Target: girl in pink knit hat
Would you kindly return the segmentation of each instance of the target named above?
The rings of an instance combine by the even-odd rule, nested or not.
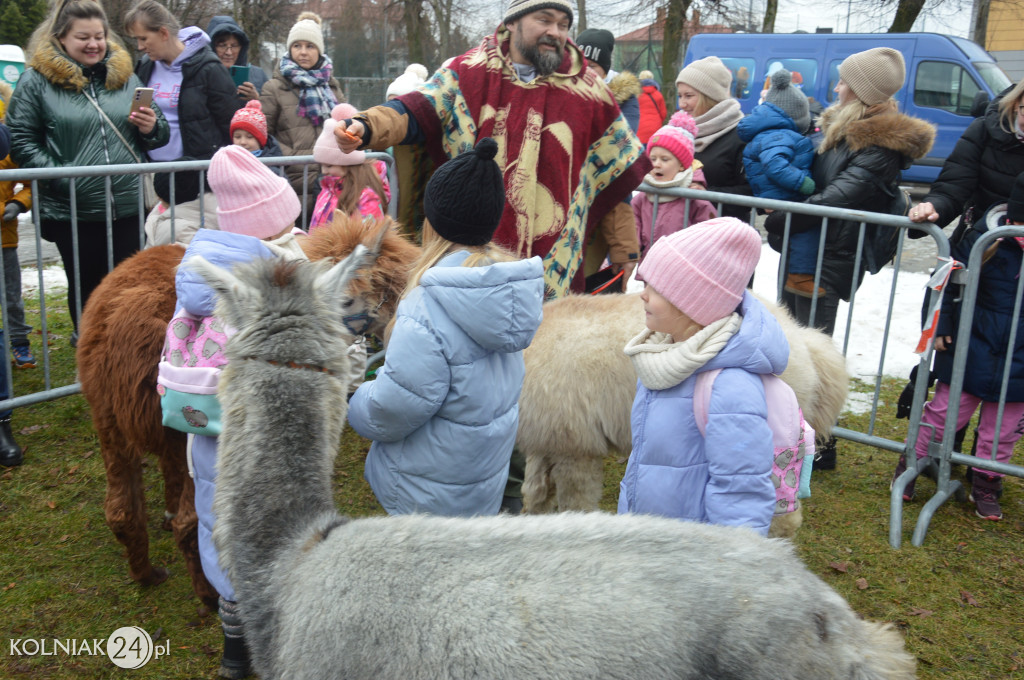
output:
[[[694,160],[694,140],[698,129],[692,117],[681,109],[672,115],[668,125],[662,127],[652,134],[647,145],[647,153],[652,163],[652,171],[643,179],[646,184],[659,188],[690,188],[693,184],[702,189],[705,181],[701,163]],[[716,217],[714,206],[706,200],[687,199],[651,193],[637,193],[631,201],[639,238],[641,259],[655,240],[691,225]],[[655,202],[658,208],[656,219],[654,215]]]
[[[756,230],[735,218],[716,218],[658,239],[640,265],[638,275],[646,284],[643,299],[647,329],[628,343],[625,350],[640,378],[632,412],[633,449],[620,488],[618,511],[651,514],[722,525],[746,526],[766,536],[777,504],[772,475],[774,448],[761,374],[781,374],[788,363],[789,345],[777,319],[745,289],[761,254],[761,238]],[[718,369],[707,401],[706,424],[702,435],[694,414],[694,393],[699,373]]]
[[[211,161],[207,179],[217,199],[218,229],[200,229],[189,244],[176,276],[177,306],[168,328],[164,355],[157,374],[164,424],[189,433],[190,468],[195,481],[195,506],[198,519],[199,552],[204,574],[220,595],[219,611],[225,635],[221,677],[247,677],[249,665],[232,584],[219,562],[212,538],[214,515],[212,505],[216,479],[217,446],[220,429],[220,408],[215,395],[219,373],[226,361],[222,350],[229,332],[213,313],[217,295],[205,280],[184,264],[196,255],[225,268],[260,257],[306,258],[293,236],[303,233],[293,226],[302,209],[298,198],[286,178],[276,175],[242,146],[230,145],[217,150]]]
[[[334,135],[337,122],[354,116],[359,112],[351,105],[343,102],[333,108],[330,120],[326,121],[313,150],[314,159],[321,164],[321,190],[315,205],[310,225],[310,231],[329,223],[333,218],[335,209],[349,215],[358,214],[368,218],[383,219],[390,196],[385,167],[382,162],[367,160],[363,151],[358,150],[346,153],[339,148]]]

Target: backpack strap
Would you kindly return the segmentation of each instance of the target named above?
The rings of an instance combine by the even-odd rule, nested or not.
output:
[[[714,370],[705,371],[698,373],[695,384],[693,400],[694,415],[697,427],[701,435],[706,437],[706,427],[708,420],[708,412],[711,392],[714,381],[722,369],[712,369]]]

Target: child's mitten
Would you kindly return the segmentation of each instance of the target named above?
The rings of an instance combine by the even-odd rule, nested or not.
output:
[[[813,179],[808,175],[803,180],[799,190],[801,194],[806,195],[812,195],[815,191],[815,183]]]

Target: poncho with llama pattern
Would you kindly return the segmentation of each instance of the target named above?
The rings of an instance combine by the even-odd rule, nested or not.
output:
[[[491,136],[499,145],[496,161],[503,170],[507,203],[493,240],[523,257],[542,256],[545,273],[545,294],[548,299],[567,295],[581,265],[585,242],[601,218],[637,186],[650,167],[641,144],[622,116],[609,88],[586,63],[579,49],[567,43],[563,62],[554,73],[525,83],[518,78],[509,56],[510,32],[503,25],[477,47],[456,58],[416,91],[399,97],[421,127],[436,165],[474,147],[478,139]]]

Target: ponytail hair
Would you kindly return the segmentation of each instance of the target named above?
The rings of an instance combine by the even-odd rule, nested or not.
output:
[[[140,0],[127,12],[124,18],[124,29],[129,33],[136,24],[145,30],[155,32],[165,27],[172,37],[176,37],[181,28],[179,21],[168,8],[157,0]]]

